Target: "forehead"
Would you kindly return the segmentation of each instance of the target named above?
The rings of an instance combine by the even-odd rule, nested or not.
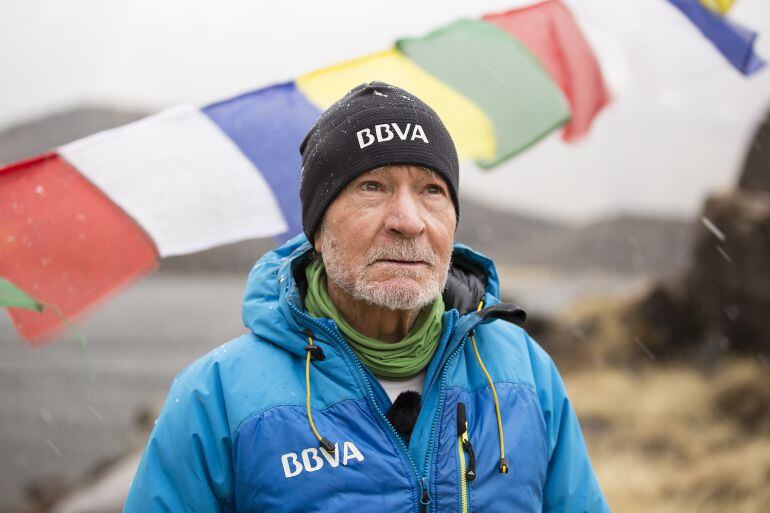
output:
[[[436,180],[446,183],[442,175],[431,169],[420,166],[412,165],[385,165],[363,173],[358,177],[373,177],[375,176],[383,178],[423,179]]]

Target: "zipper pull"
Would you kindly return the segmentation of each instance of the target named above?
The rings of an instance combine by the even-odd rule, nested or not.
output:
[[[467,419],[465,407],[463,403],[457,402],[457,436],[461,438],[467,435]]]
[[[466,480],[470,481],[474,480],[476,476],[475,467],[475,454],[466,433],[466,436],[463,440],[463,446],[465,450],[469,452],[469,461],[468,466],[466,472]]]
[[[421,512],[423,513],[427,512],[429,503],[430,505],[431,499],[429,494],[428,487],[427,478],[424,477],[420,479],[421,497],[420,501],[421,507]]]
[[[475,454],[468,436],[468,425],[465,404],[457,402],[457,432],[459,439],[461,437],[463,449],[469,453],[469,462],[465,474],[466,481],[471,481],[475,479],[476,475],[475,468]]]

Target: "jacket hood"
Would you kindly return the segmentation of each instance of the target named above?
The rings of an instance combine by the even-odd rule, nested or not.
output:
[[[264,254],[251,269],[247,281],[244,296],[242,315],[245,326],[258,335],[300,356],[304,356],[306,341],[302,332],[306,327],[304,323],[309,318],[302,301],[301,291],[303,276],[298,271],[303,270],[311,253],[312,247],[304,234],[300,234],[277,248]],[[461,243],[454,243],[452,262],[444,294],[446,310],[456,309],[461,316],[474,311],[482,299],[487,307],[479,315],[483,318],[508,318],[518,324],[522,324],[525,317],[524,311],[513,305],[500,306],[498,274],[491,259]],[[315,319],[323,323],[334,324],[331,320]]]

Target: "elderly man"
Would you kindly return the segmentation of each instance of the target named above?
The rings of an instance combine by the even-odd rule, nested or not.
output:
[[[458,218],[458,161],[452,140],[434,110],[408,92],[381,82],[360,85],[322,114],[301,145],[303,161],[301,195],[304,234],[263,256],[252,269],[245,292],[243,319],[250,332],[222,346],[192,364],[175,379],[141,461],[124,512],[263,512],[347,511],[401,513],[434,512],[605,512],[608,508],[596,480],[574,412],[552,360],[521,328],[525,315],[517,306],[500,303],[496,270],[489,259],[453,241]]]

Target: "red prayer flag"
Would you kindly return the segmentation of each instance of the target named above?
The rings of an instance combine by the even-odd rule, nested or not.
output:
[[[567,141],[575,140],[587,132],[595,115],[610,99],[597,59],[569,10],[558,0],[547,0],[537,4],[483,17],[484,21],[491,23],[504,30],[524,44],[540,61],[566,96],[572,113],[572,119],[565,127],[562,138]]]
[[[157,267],[158,254],[153,242],[139,226],[97,188],[56,154],[47,154],[0,169],[0,189],[3,193],[0,215],[0,276],[9,280],[45,304],[55,306],[65,317],[73,317],[94,306],[97,302]],[[22,338],[38,343],[62,328],[62,322],[57,314],[48,307],[40,313],[9,307],[10,315]]]

